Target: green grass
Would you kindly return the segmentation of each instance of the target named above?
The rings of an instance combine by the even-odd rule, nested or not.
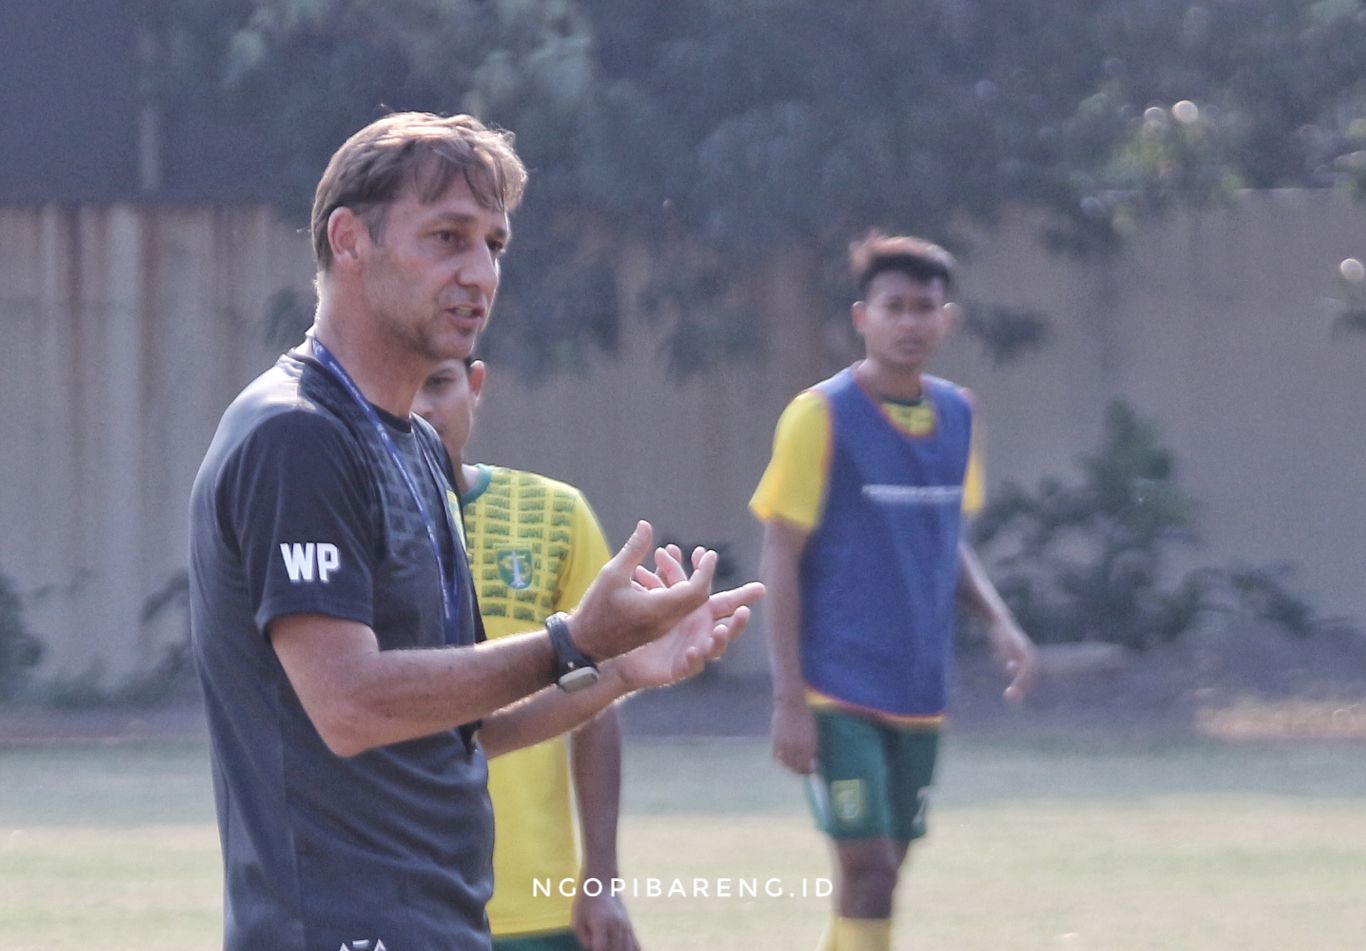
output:
[[[1057,741],[1014,745],[949,738],[931,813],[932,836],[916,848],[899,893],[896,947],[912,949],[1082,949],[1358,949],[1366,938],[1366,759],[1360,746],[1330,745],[1071,747]],[[622,851],[626,875],[660,877],[779,876],[790,884],[828,874],[825,845],[809,827],[796,783],[768,764],[762,744],[709,742],[632,749],[627,772],[628,827]],[[694,948],[812,948],[826,915],[825,902],[809,899],[713,900],[637,900],[632,909],[652,951]]]
[[[103,948],[185,951],[221,947],[221,881],[206,751],[200,744],[170,743],[159,745],[64,745],[47,748],[0,749],[0,932],[12,946],[33,951]]]
[[[1353,949],[1362,947],[1366,921],[1366,758],[1360,745],[1117,745],[1077,748],[1058,741],[1011,744],[950,737],[931,814],[932,836],[916,849],[899,894],[897,947],[919,951],[997,949],[1239,949]],[[197,743],[0,749],[0,931],[7,947],[26,951],[100,948],[189,951],[219,946],[221,881],[205,751]],[[825,847],[806,819],[798,784],[771,764],[762,741],[629,741],[621,866],[642,895],[628,902],[649,951],[811,949],[826,917],[827,900],[809,894],[828,873]],[[645,895],[653,880],[662,891],[682,886],[688,895]],[[740,894],[752,882],[761,894]]]

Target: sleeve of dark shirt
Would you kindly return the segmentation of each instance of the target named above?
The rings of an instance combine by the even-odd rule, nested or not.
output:
[[[233,526],[258,629],[265,634],[274,619],[291,614],[319,614],[373,625],[373,579],[371,566],[376,555],[375,515],[363,459],[339,422],[313,413],[288,411],[263,422],[242,445],[233,476],[224,482],[219,502],[226,524]]]

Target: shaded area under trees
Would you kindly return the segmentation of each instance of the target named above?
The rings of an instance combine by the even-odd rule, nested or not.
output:
[[[990,222],[1011,204],[1045,211],[1045,240],[1072,254],[1104,253],[1131,231],[1140,217],[1182,203],[1224,200],[1240,188],[1362,186],[1366,177],[1366,7],[1356,0],[1215,2],[1045,0],[1039,3],[851,0],[836,7],[785,0],[683,0],[659,6],[622,0],[143,0],[145,15],[162,41],[157,87],[171,115],[224,114],[251,130],[238,146],[269,154],[281,172],[265,187],[288,218],[301,221],[319,169],[344,136],[388,108],[471,112],[516,131],[533,176],[491,346],[500,360],[545,372],[615,349],[625,311],[687,324],[670,335],[671,367],[681,375],[758,346],[751,274],[765,261],[799,247],[827,263],[811,284],[835,300],[846,298],[842,251],[851,236],[872,226],[918,231],[967,252],[961,226]],[[642,301],[619,301],[613,270],[625,247],[643,247],[654,267]],[[989,301],[970,328],[994,356],[1006,352],[1021,323],[997,320]]]

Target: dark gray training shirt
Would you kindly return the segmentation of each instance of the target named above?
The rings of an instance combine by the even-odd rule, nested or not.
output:
[[[191,498],[191,635],[209,720],[214,787],[225,866],[225,951],[460,951],[489,948],[484,907],[491,891],[492,813],[486,790],[487,763],[468,730],[455,730],[341,759],[327,750],[291,687],[267,637],[272,619],[313,612],[371,625],[383,649],[437,647],[445,642],[440,575],[419,508],[369,420],[339,383],[311,359],[287,353],[228,407],[196,479]],[[450,462],[431,428],[379,412],[423,497],[457,581],[458,641],[471,643],[478,629],[467,563],[446,522]]]

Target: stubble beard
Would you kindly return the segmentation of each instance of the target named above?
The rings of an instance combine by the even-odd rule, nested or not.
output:
[[[366,301],[392,356],[404,362],[421,363],[429,372],[440,362],[450,359],[464,359],[471,355],[478,337],[487,325],[487,313],[478,331],[471,335],[445,330],[445,312],[438,298],[429,301],[416,299],[386,250],[381,259],[384,266],[377,278],[366,284]],[[443,345],[443,339],[449,336],[453,344]]]
[[[403,363],[420,363],[430,368],[453,355],[445,353],[439,345],[433,328],[440,320],[434,303],[429,309],[436,315],[425,319],[417,319],[421,305],[415,304],[405,293],[406,289],[387,281],[381,286],[368,288],[369,306],[389,353]]]

